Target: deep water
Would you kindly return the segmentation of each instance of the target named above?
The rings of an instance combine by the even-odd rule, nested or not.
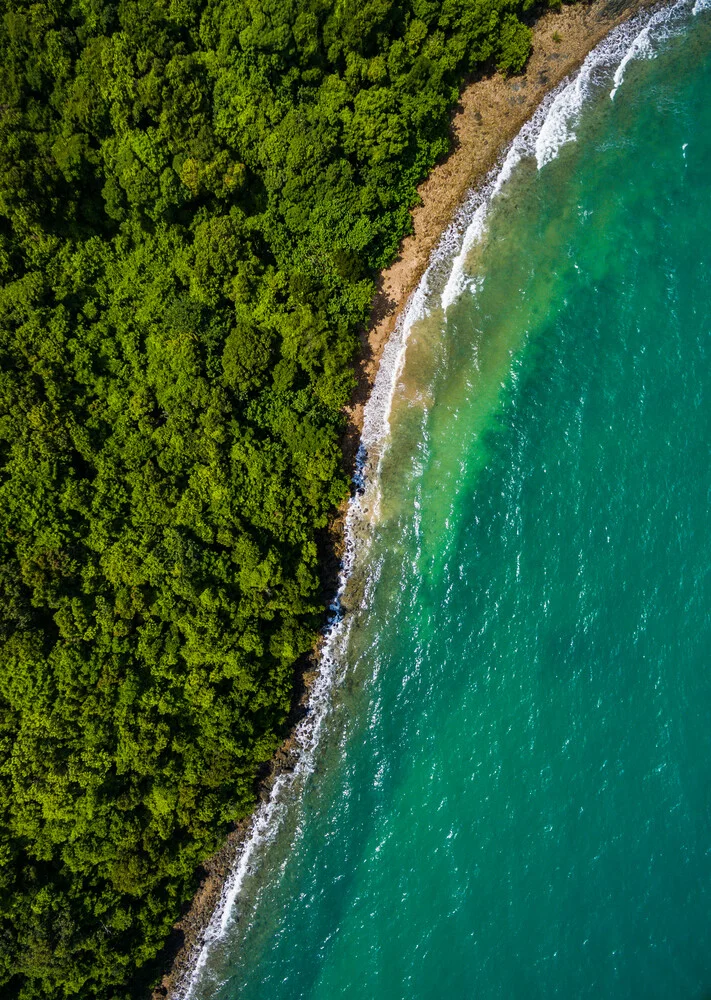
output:
[[[381,498],[374,538],[357,571],[371,582],[350,634],[340,686],[310,775],[286,821],[243,885],[229,933],[212,952],[194,994],[201,1000],[431,1000],[467,998],[709,998],[711,992],[711,125],[711,11],[685,19],[628,65],[612,101],[612,68],[599,74],[566,144],[539,170],[535,157],[524,157],[491,206],[486,231],[467,259],[465,273],[474,279],[443,315],[440,287],[431,289],[427,315],[413,327],[390,418],[390,439],[378,478]]]

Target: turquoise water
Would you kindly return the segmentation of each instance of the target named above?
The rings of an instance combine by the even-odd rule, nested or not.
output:
[[[711,462],[711,13],[701,13],[655,47],[656,59],[632,61],[612,102],[610,72],[601,72],[574,128],[576,137],[539,171],[534,157],[524,158],[490,209],[486,234],[469,257],[466,271],[479,279],[443,315],[434,281],[427,316],[413,327],[391,414],[389,447],[381,463],[379,519],[357,572],[371,582],[348,638],[341,682],[310,773],[281,826],[243,883],[228,932],[212,950],[194,993],[201,1000],[284,1000],[587,997],[711,997]]]

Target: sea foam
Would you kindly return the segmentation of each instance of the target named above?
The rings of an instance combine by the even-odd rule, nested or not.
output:
[[[536,111],[532,118],[526,122],[507,150],[498,166],[491,171],[482,186],[470,193],[454,224],[454,230],[464,222],[463,232],[459,240],[459,250],[452,259],[450,272],[441,294],[440,305],[445,312],[472,282],[465,272],[466,259],[474,246],[480,241],[485,232],[487,215],[492,201],[504,186],[521,160],[533,151],[533,144],[546,118],[552,99],[550,94]],[[448,238],[452,242],[453,232]]]
[[[687,0],[680,0],[670,6],[655,11],[633,40],[614,73],[613,80],[613,87],[609,96],[613,100],[622,83],[627,66],[632,60],[653,58],[656,54],[656,45],[666,39],[676,29],[679,16],[685,14],[688,9]],[[695,14],[699,3],[704,3],[706,0],[698,0],[691,12]]]
[[[612,98],[622,84],[626,68],[631,61],[653,55],[655,44],[669,36],[682,16],[688,11],[688,0],[678,0],[673,5],[651,11],[643,11],[611,31],[588,55],[577,73],[565,80],[545,98],[531,119],[523,126],[497,167],[478,191],[469,196],[463,215],[469,220],[460,235],[459,249],[453,258],[448,278],[441,294],[441,307],[446,312],[465,290],[477,283],[465,272],[466,261],[471,251],[484,235],[489,208],[521,160],[533,155],[539,170],[556,158],[564,145],[576,140],[575,130],[582,108],[592,92],[613,74]],[[693,12],[711,5],[711,0],[696,0]]]

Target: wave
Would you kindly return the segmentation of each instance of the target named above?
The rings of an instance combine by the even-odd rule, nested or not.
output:
[[[642,11],[610,32],[588,55],[574,77],[564,81],[546,97],[532,118],[523,127],[512,143],[499,166],[493,170],[482,187],[469,198],[464,215],[468,217],[468,224],[460,238],[460,249],[453,259],[449,275],[441,295],[441,307],[445,312],[473,282],[465,270],[466,260],[473,247],[482,239],[486,229],[486,220],[491,203],[510,177],[517,164],[527,157],[534,156],[539,170],[556,158],[562,146],[576,140],[575,129],[583,106],[592,93],[613,73],[612,99],[622,83],[626,68],[631,61],[653,55],[655,44],[669,37],[676,26],[679,16],[688,12],[688,0],[678,0],[673,5],[650,11]],[[693,13],[711,7],[711,0],[696,0]]]
[[[415,324],[429,313],[437,287],[443,287],[438,303],[445,312],[475,280],[465,274],[465,264],[470,251],[484,235],[489,207],[524,157],[534,156],[539,170],[555,158],[563,144],[575,140],[574,128],[583,103],[594,87],[614,69],[612,97],[619,88],[629,61],[645,55],[654,30],[668,26],[682,7],[688,11],[688,0],[679,0],[670,8],[639,14],[612,31],[588,56],[572,80],[567,80],[549,94],[514,139],[497,167],[490,172],[483,185],[470,193],[451,226],[444,233],[415,292],[411,296],[384,350],[366,408],[354,479],[354,493],[348,506],[344,527],[345,552],[321,650],[317,675],[310,691],[306,715],[292,734],[297,756],[294,768],[277,776],[266,799],[259,804],[191,966],[173,992],[173,1000],[191,1000],[213,948],[224,939],[234,919],[237,900],[247,878],[254,873],[262,849],[275,839],[294,800],[295,792],[314,769],[315,755],[332,703],[332,695],[345,673],[346,651],[355,615],[347,612],[353,576],[356,565],[365,563],[379,509],[381,467],[390,436],[391,407],[404,365],[408,341]],[[371,566],[358,600],[361,608],[367,608],[379,576],[379,566]],[[695,0],[693,13],[711,6],[711,0]]]
[[[688,9],[687,0],[679,0],[674,5],[655,11],[646,23],[635,37],[613,75],[613,87],[609,96],[613,100],[624,79],[624,75],[629,62],[641,58],[652,58],[656,55],[655,44],[666,40],[675,29],[678,16],[686,13]],[[697,0],[691,12],[696,13],[700,3],[704,5],[709,0]]]
[[[630,61],[640,58],[651,58],[654,52],[650,35],[653,25],[651,20],[639,33],[634,39],[617,68],[613,77],[613,86],[609,96],[612,101],[623,81],[626,68]]]
[[[539,170],[556,158],[562,146],[576,140],[575,128],[584,104],[594,91],[608,76],[613,67],[617,69],[632,58],[636,39],[647,30],[654,15],[644,10],[611,31],[588,55],[572,80],[563,83],[554,97],[549,111],[536,139],[534,153]]]
[[[552,92],[538,108],[531,119],[524,125],[505,153],[499,165],[490,172],[483,185],[470,194],[459,214],[459,224],[463,218],[468,220],[458,253],[452,259],[450,272],[442,292],[440,301],[442,309],[446,311],[473,282],[465,273],[465,263],[470,252],[483,236],[486,228],[486,221],[490,204],[506,183],[521,160],[533,151],[535,139],[544,124],[556,91]]]

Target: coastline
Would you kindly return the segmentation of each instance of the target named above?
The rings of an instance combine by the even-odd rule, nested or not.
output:
[[[352,469],[363,424],[364,408],[373,385],[383,351],[403,309],[417,287],[440,240],[470,191],[481,185],[504,151],[549,92],[580,67],[588,53],[612,30],[645,7],[651,6],[655,0],[581,0],[560,10],[544,13],[533,26],[533,48],[525,71],[516,77],[503,78],[499,72],[470,82],[461,93],[452,122],[453,147],[447,158],[437,164],[418,190],[421,201],[412,211],[413,232],[402,241],[397,259],[380,274],[368,329],[361,334],[361,351],[356,370],[358,384],[348,411],[345,451],[348,470]]]
[[[346,413],[347,423],[343,441],[344,462],[348,473],[354,473],[366,403],[372,390],[384,350],[408,301],[420,282],[442,236],[470,191],[479,186],[547,94],[578,69],[589,52],[613,29],[654,0],[580,0],[572,6],[542,15],[533,26],[533,49],[524,74],[504,79],[499,73],[479,78],[468,84],[461,93],[452,120],[453,149],[436,167],[418,189],[420,203],[412,210],[413,232],[402,241],[396,261],[380,274],[368,328],[361,332],[361,349],[355,367],[357,385]],[[191,968],[224,887],[253,821],[251,816],[238,823],[228,835],[222,848],[201,866],[201,885],[178,923],[162,957],[167,971],[152,994],[153,1000],[171,998]],[[323,568],[325,594],[336,594],[341,557],[344,553],[346,502],[328,529]],[[265,803],[280,775],[291,771],[296,763],[297,745],[291,734],[277,751],[259,788],[258,803]],[[291,723],[292,731],[304,715],[320,657],[321,638],[301,673]]]

